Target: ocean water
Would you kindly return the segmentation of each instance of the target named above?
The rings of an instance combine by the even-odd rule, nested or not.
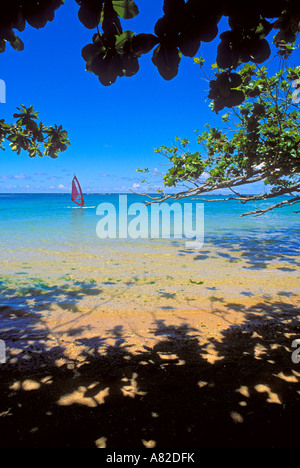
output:
[[[142,243],[145,248],[153,243],[150,228],[147,232],[148,240],[142,232],[142,238],[132,239],[129,232],[127,239],[120,239],[118,226],[120,203],[120,196],[116,194],[85,195],[86,208],[82,209],[73,204],[68,194],[0,194],[1,224],[1,253],[12,252],[16,255],[20,255],[25,249],[32,250],[42,248],[47,248],[59,251],[65,250],[98,252],[107,244],[116,248],[133,248]],[[299,235],[300,231],[299,214],[295,205],[270,211],[261,216],[240,216],[244,213],[259,208],[265,209],[275,202],[270,200],[260,202],[243,204],[236,201],[222,201],[214,202],[185,199],[177,202],[181,204],[183,213],[183,206],[186,202],[192,207],[193,223],[195,223],[195,204],[202,204],[204,208],[204,218],[200,221],[204,226],[204,244],[211,243],[225,245],[229,247],[237,242],[243,243],[251,249],[255,242],[263,243],[267,246],[270,253],[279,254],[285,252],[295,253],[299,252]],[[97,224],[103,216],[97,214],[97,206],[104,204],[108,204],[116,208],[116,232],[115,239],[110,238],[100,239],[97,235],[96,230]],[[135,203],[145,203],[150,200],[134,194],[128,194],[125,199],[128,209]],[[171,215],[170,239],[162,239],[161,230],[159,236],[163,242],[179,242],[173,236],[173,229],[174,221]],[[128,223],[139,215],[145,218],[145,212],[141,213],[134,215],[128,215]],[[149,223],[151,218],[151,206],[146,208]],[[171,206],[176,201],[171,199],[163,203]],[[182,243],[187,240],[182,232]],[[285,199],[280,197],[276,202]],[[193,224],[194,231],[197,225]],[[208,199],[217,197],[205,197]]]
[[[300,289],[299,273],[300,255],[300,231],[297,205],[270,211],[259,217],[247,216],[241,218],[241,214],[259,207],[265,208],[271,205],[272,201],[255,202],[244,205],[236,201],[200,201],[204,208],[204,216],[201,220],[204,236],[204,242],[200,249],[188,249],[185,236],[173,238],[174,218],[170,218],[170,236],[151,238],[151,230],[148,237],[133,238],[129,236],[120,238],[120,227],[116,221],[115,237],[100,238],[97,234],[98,223],[103,218],[97,210],[98,206],[106,208],[105,216],[110,209],[116,220],[135,203],[145,203],[146,198],[129,193],[126,198],[127,206],[120,209],[118,194],[97,194],[85,195],[86,209],[77,208],[66,194],[0,194],[1,220],[0,267],[0,329],[3,337],[24,329],[29,337],[35,333],[31,323],[43,323],[55,328],[84,311],[98,311],[103,317],[110,313],[132,313],[142,311],[172,313],[197,309],[216,311],[215,307],[231,303],[242,304],[250,298],[258,302],[262,300],[276,301],[288,298],[296,302]],[[126,214],[128,224],[139,216],[139,223],[135,223],[136,231],[150,222],[150,206],[135,215]],[[196,220],[196,201],[187,199],[180,201],[183,213],[184,203],[192,203],[194,229]]]

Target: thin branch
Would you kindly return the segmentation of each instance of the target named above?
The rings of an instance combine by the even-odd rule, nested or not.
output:
[[[249,201],[260,201],[272,198],[276,198],[280,196],[288,194],[292,194],[293,191],[297,191],[296,192],[300,190],[300,182],[288,188],[283,188],[275,193],[268,193],[252,195],[246,195],[240,194],[232,189],[233,188],[229,187],[230,190],[238,196],[234,197],[233,196],[220,199],[221,198],[215,199],[201,199],[197,198],[197,200],[214,201],[222,201],[235,200],[240,201],[243,203],[245,203]]]
[[[212,185],[208,183],[203,183],[202,185],[195,188],[192,188],[186,191],[182,191],[175,194],[166,195],[164,194],[156,198],[151,197],[146,193],[140,193],[132,192],[134,193],[145,196],[153,201],[145,204],[151,204],[157,202],[161,202],[165,201],[170,198],[178,199],[190,197],[195,196],[199,194],[211,192],[220,189],[228,188],[238,186],[244,185],[262,180],[266,178],[267,173],[260,173],[258,171],[249,177],[243,176],[239,176],[233,179]]]
[[[285,200],[273,205],[269,207],[264,209],[260,209],[253,211],[248,212],[241,215],[241,217],[249,215],[259,216],[267,212],[276,208],[284,207],[285,206],[289,206],[300,202],[300,196],[298,196],[294,198],[289,200]]]

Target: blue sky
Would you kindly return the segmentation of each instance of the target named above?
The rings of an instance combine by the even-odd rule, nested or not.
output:
[[[1,154],[0,171],[0,192],[70,192],[72,174],[76,173],[84,192],[96,193],[126,191],[132,188],[137,189],[141,178],[135,169],[147,167],[163,171],[165,161],[154,153],[154,148],[169,144],[176,136],[194,138],[194,129],[204,129],[205,122],[218,122],[218,117],[212,113],[205,101],[209,84],[203,80],[199,67],[193,63],[193,59],[182,58],[177,77],[170,81],[165,81],[151,62],[151,53],[140,59],[140,70],[134,77],[117,79],[116,83],[107,88],[101,85],[96,76],[85,71],[85,63],[81,56],[81,48],[90,42],[94,31],[86,29],[77,18],[78,6],[74,0],[69,0],[55,12],[55,20],[38,30],[28,26],[19,35],[26,46],[23,52],[14,51],[9,44],[5,53],[0,54],[1,68],[1,78],[6,82],[6,103],[1,103],[1,117],[11,123],[13,114],[20,104],[33,105],[45,125],[62,124],[69,134],[71,146],[55,160],[48,157],[30,159],[26,153],[18,155],[8,149]],[[154,23],[162,14],[162,0],[137,1],[140,12],[136,19],[123,21],[123,29],[131,29],[137,32],[153,32]],[[215,61],[218,38],[210,44],[202,43],[199,51],[206,59],[206,70]]]

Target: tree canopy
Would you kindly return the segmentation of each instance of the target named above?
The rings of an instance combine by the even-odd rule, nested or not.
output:
[[[206,131],[198,136],[198,143],[203,144],[207,153],[206,159],[200,152],[191,153],[187,149],[188,141],[178,139],[173,147],[161,147],[157,151],[170,159],[171,167],[164,177],[164,184],[170,188],[183,182],[195,185],[182,192],[179,196],[204,193],[220,188],[229,188],[234,191],[242,185],[262,180],[273,187],[271,193],[254,196],[254,200],[286,194],[299,193],[299,114],[294,106],[291,85],[300,78],[299,68],[283,68],[273,77],[269,77],[264,63],[270,58],[272,42],[277,49],[277,56],[284,61],[290,56],[299,32],[300,12],[300,0],[253,0],[245,7],[243,3],[232,0],[162,0],[162,15],[153,26],[153,32],[136,33],[123,27],[127,20],[139,15],[138,5],[132,0],[74,0],[78,5],[78,17],[82,25],[93,32],[91,43],[84,46],[81,53],[86,65],[86,70],[97,75],[102,86],[111,86],[118,78],[134,76],[139,71],[139,60],[142,55],[152,53],[152,62],[164,80],[171,80],[177,75],[182,56],[193,58],[202,66],[205,59],[197,56],[203,42],[210,42],[219,38],[216,59],[217,72],[209,81],[208,97],[215,112],[229,110],[223,116],[223,124],[229,124],[228,130],[209,127]],[[64,151],[68,145],[67,133],[61,126],[49,127],[36,123],[37,114],[30,108],[22,106],[19,114],[15,114],[16,124],[9,124],[0,120],[1,143],[8,139],[11,148],[19,153],[24,148],[31,157],[41,154],[41,144],[49,156],[56,157],[60,151]],[[16,32],[21,33],[27,24],[35,28],[41,28],[54,19],[56,10],[64,4],[64,0],[11,0],[0,5],[0,52],[5,52],[7,42],[17,51],[23,50],[24,44]],[[219,33],[219,22],[224,16],[228,21],[228,30]],[[244,202],[249,199],[235,191],[235,196]],[[288,203],[297,203],[300,196],[296,195]],[[199,182],[204,173],[207,177],[203,184]]]
[[[8,123],[3,119],[0,120],[0,149],[5,150],[4,142],[7,142],[12,150],[20,154],[22,150],[26,151],[31,158],[38,156],[42,157],[43,153],[52,158],[57,158],[59,153],[65,151],[70,143],[68,139],[68,135],[67,131],[63,129],[62,125],[46,126],[41,122],[37,122],[39,113],[34,111],[33,106],[27,107],[23,105],[16,109],[20,112],[14,114],[13,118],[17,120],[13,123]]]
[[[236,199],[242,202],[270,199],[283,195],[290,195],[287,199],[277,202],[266,209],[258,208],[250,213],[257,215],[274,208],[289,205],[300,202],[300,120],[297,93],[293,85],[300,84],[300,67],[293,68],[284,66],[273,76],[269,76],[267,67],[256,64],[246,64],[238,73],[234,74],[234,89],[245,96],[243,103],[227,111],[223,111],[218,127],[206,124],[206,130],[200,134],[197,130],[197,142],[200,146],[200,151],[192,152],[189,149],[190,140],[177,137],[172,146],[162,146],[154,151],[167,158],[170,167],[163,176],[164,187],[184,187],[175,195],[165,195],[162,188],[160,196],[154,198],[155,202],[165,200],[172,197],[177,199],[229,189],[233,195],[224,199]],[[240,187],[260,181],[271,187],[270,191],[248,196],[239,192]],[[217,69],[215,74],[217,80],[222,79],[224,71]],[[150,169],[138,170],[151,175]],[[215,107],[215,102],[211,98],[211,106]]]
[[[282,57],[290,54],[290,45],[294,43],[299,30],[300,12],[300,0],[253,0],[245,6],[243,2],[231,0],[162,0],[162,15],[153,26],[153,33],[148,31],[137,34],[130,30],[124,30],[121,21],[131,19],[139,14],[138,5],[132,0],[75,0],[78,5],[78,17],[83,26],[94,31],[91,43],[82,48],[82,56],[86,63],[86,70],[97,75],[102,85],[108,86],[115,82],[118,77],[131,76],[139,71],[139,57],[152,51],[152,62],[164,79],[170,80],[176,76],[182,56],[195,57],[201,47],[201,42],[210,42],[219,37],[216,61],[217,65],[228,72],[223,76],[222,81],[212,80],[210,98],[219,101],[223,96],[224,105],[230,107],[241,103],[243,96],[232,91],[224,97],[224,82],[227,87],[232,84],[230,72],[243,63],[263,63],[270,57],[270,44],[269,33],[274,29],[276,33],[273,41]],[[4,52],[8,41],[14,49],[21,51],[25,45],[15,31],[22,32],[27,24],[35,28],[41,28],[54,19],[55,11],[64,4],[64,0],[12,0],[1,3],[0,36],[0,52]],[[229,29],[219,34],[218,24],[223,16],[227,18]]]

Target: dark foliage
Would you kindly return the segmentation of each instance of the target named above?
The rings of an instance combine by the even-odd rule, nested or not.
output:
[[[194,57],[201,46],[201,42],[210,42],[217,38],[219,33],[218,24],[222,17],[227,17],[230,29],[219,35],[220,41],[217,51],[216,62],[219,68],[230,71],[242,64],[250,62],[261,63],[270,57],[270,43],[269,34],[274,30],[275,36],[273,40],[280,54],[286,57],[299,32],[300,4],[298,0],[255,0],[247,3],[246,9],[243,2],[228,0],[212,0],[208,2],[196,0],[163,0],[163,16],[159,18],[154,26],[154,34],[148,33],[135,34],[133,31],[123,30],[121,20],[131,19],[139,14],[138,7],[133,0],[76,0],[79,6],[78,15],[80,21],[87,28],[95,31],[92,42],[83,48],[82,55],[86,63],[86,69],[98,76],[101,83],[106,86],[111,85],[118,77],[131,76],[139,71],[139,58],[153,49],[152,61],[164,79],[170,80],[177,75],[181,56]],[[13,0],[1,5],[0,36],[0,52],[5,51],[7,41],[15,50],[23,50],[24,44],[15,33],[15,29],[20,32],[24,30],[26,23],[35,28],[43,28],[48,21],[52,21],[56,10],[63,4],[65,0]],[[242,95],[232,92],[228,97],[228,105],[233,106],[241,103]],[[218,83],[211,83],[210,99],[218,99]],[[227,80],[231,75],[225,74]]]

